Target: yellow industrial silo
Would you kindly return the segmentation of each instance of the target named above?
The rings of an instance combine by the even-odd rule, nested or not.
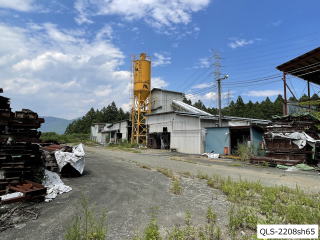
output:
[[[141,53],[139,59],[133,58],[133,102],[131,115],[132,125],[131,143],[146,144],[147,130],[145,114],[150,113],[151,111],[150,97],[151,93],[151,61],[147,57],[145,53]]]

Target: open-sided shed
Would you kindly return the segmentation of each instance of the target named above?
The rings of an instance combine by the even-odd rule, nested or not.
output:
[[[297,57],[291,60],[276,67],[279,70],[283,72],[284,92],[284,107],[283,111],[284,115],[288,115],[287,108],[287,88],[291,92],[294,97],[293,92],[287,84],[286,78],[287,74],[300,78],[307,81],[308,89],[308,96],[310,100],[310,82],[320,85],[320,47],[315,49]]]

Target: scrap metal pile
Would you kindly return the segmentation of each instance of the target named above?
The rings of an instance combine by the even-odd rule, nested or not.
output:
[[[277,164],[291,165],[295,165],[300,163],[315,164],[319,163],[320,151],[320,142],[318,126],[320,122],[317,118],[309,114],[304,114],[304,115],[277,117],[266,127],[266,131],[264,135],[264,139],[266,154],[264,157],[252,157],[251,161],[255,163],[266,162]]]
[[[42,154],[38,145],[40,134],[37,130],[44,121],[44,118],[39,118],[37,113],[24,109],[21,111],[12,112],[10,106],[10,99],[0,95],[0,195],[19,189],[23,192],[23,197],[34,196],[33,190],[39,190],[40,186],[33,182],[41,182],[44,174],[44,166],[41,156]],[[43,189],[37,192],[43,197],[45,194],[45,189],[42,185]]]

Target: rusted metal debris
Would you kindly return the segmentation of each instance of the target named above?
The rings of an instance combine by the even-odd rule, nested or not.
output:
[[[260,157],[255,156],[251,158],[251,162],[256,163],[267,162],[273,164],[295,165],[301,163],[315,164],[319,162],[320,152],[320,148],[318,132],[319,132],[317,126],[320,122],[319,120],[310,115],[306,114],[307,115],[279,117],[275,119],[266,127],[266,131],[264,137],[266,156]],[[296,139],[289,137],[295,134],[296,135],[306,136],[306,140]],[[299,145],[299,141],[305,141],[303,145]]]
[[[5,204],[22,201],[31,200],[36,200],[43,201],[45,197],[47,189],[41,184],[26,180],[26,181],[23,182],[18,184],[8,186],[8,191],[10,192],[14,192],[21,193],[21,195],[16,197],[7,198],[0,201],[1,204]]]
[[[40,134],[37,130],[45,120],[43,118],[39,118],[38,114],[27,109],[22,109],[21,111],[11,112],[10,99],[2,96],[0,96],[0,195],[6,194],[9,190],[9,186],[14,186],[27,180],[37,182],[41,182],[44,172],[44,164],[41,156],[41,152],[38,144],[39,140]]]

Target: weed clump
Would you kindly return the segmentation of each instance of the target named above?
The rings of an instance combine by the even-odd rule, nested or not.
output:
[[[90,208],[89,205],[88,199],[83,197],[80,202],[81,207],[81,211],[74,217],[71,224],[67,227],[65,236],[65,240],[105,240],[107,234],[106,221],[106,216],[105,212],[99,215],[95,213],[94,209]]]
[[[175,177],[172,182],[171,190],[174,194],[179,195],[183,194],[182,193],[182,188],[179,178]]]
[[[252,147],[245,143],[239,143],[237,146],[237,150],[236,152],[239,156],[241,161],[249,161],[252,155]]]

